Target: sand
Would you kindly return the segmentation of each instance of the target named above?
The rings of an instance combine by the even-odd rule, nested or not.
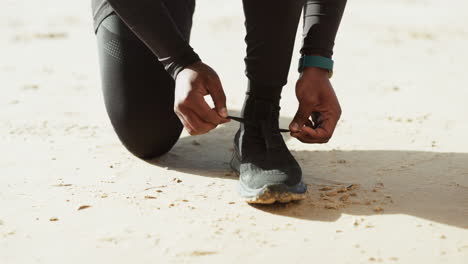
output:
[[[152,165],[131,156],[121,145],[111,127],[104,109],[88,1],[45,1],[3,0],[0,13],[0,78],[2,85],[0,106],[0,263],[381,263],[468,263],[468,80],[467,67],[468,25],[466,13],[468,2],[460,0],[445,1],[427,0],[349,0],[335,50],[336,67],[333,82],[342,105],[343,115],[333,139],[326,145],[305,145],[287,136],[287,143],[303,168],[305,181],[310,188],[305,201],[285,205],[251,206],[240,200],[236,192],[237,177],[229,168],[232,137],[236,129],[234,121],[206,135],[191,137],[185,133],[173,150]],[[226,91],[230,113],[238,115],[247,82],[243,74],[244,34],[241,1],[198,1],[192,44],[201,57],[219,73]],[[295,70],[300,42],[299,33],[288,85],[283,93],[281,123],[286,127],[297,107],[293,86],[298,75]]]

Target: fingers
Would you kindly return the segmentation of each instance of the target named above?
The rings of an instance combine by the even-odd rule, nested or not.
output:
[[[219,77],[213,69],[202,62],[198,62],[188,66],[177,75],[176,82],[174,104],[174,110],[181,121],[191,135],[197,135],[205,133],[213,129],[219,124],[225,123],[231,121],[227,118],[228,114],[226,108],[226,99]],[[203,97],[209,94],[211,96],[215,105],[215,109],[211,109]]]
[[[302,142],[307,143],[327,143],[332,136],[336,126],[337,121],[330,119],[325,119],[319,123],[318,127],[314,128],[308,126],[304,126],[299,132],[295,133],[291,133],[291,136],[295,137]]]
[[[320,112],[312,112],[311,116],[312,118],[313,125],[310,125],[310,127],[317,128],[320,124],[322,120],[321,121],[321,116]]]
[[[307,123],[306,121],[305,126],[311,127],[315,127],[314,126],[313,122],[309,119],[308,121],[307,119]]]
[[[215,109],[211,109],[205,100],[202,94],[193,93],[188,99],[181,102],[176,106],[175,111],[181,121],[188,132],[192,135],[198,135],[206,133],[215,128],[217,125],[225,123],[230,121],[229,119],[221,117]]]
[[[190,135],[199,135],[204,134],[215,128],[218,125],[212,124],[214,123],[207,122],[202,119],[193,111],[189,109],[185,108],[180,108],[180,106],[177,112],[176,110],[176,113],[179,118],[186,129]]]
[[[341,109],[338,100],[328,77],[323,74],[325,72],[308,71],[304,71],[296,85],[296,95],[299,102],[299,108],[290,127],[291,135],[296,138],[305,143],[327,143],[333,134],[337,123],[341,114]]]
[[[229,115],[228,114],[226,106],[226,98],[221,82],[219,79],[220,78],[216,78],[212,80],[212,82],[208,88],[209,91],[214,103],[216,111],[221,117],[225,118]]]
[[[289,129],[293,132],[297,132],[306,124],[309,119],[309,118],[311,111],[310,109],[303,104],[300,104],[298,110],[295,115],[290,125],[289,124]]]
[[[199,117],[205,121],[216,125],[226,123],[230,121],[229,119],[221,117],[216,110],[217,109],[211,109],[204,99],[203,100],[203,96],[200,100],[191,106],[191,108]]]
[[[293,136],[297,138],[299,140],[304,143],[326,143],[329,141],[330,137],[326,135],[329,134],[321,128],[313,129],[308,127],[304,127],[300,132],[294,134]]]

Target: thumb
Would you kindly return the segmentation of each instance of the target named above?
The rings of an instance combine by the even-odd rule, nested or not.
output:
[[[311,114],[307,107],[306,107],[302,104],[300,104],[298,109],[290,125],[289,124],[289,129],[293,132],[297,132],[306,124],[309,119],[310,114]]]
[[[210,94],[213,100],[215,107],[216,111],[221,117],[226,118],[227,118],[228,114],[226,107],[226,98],[221,82],[217,79],[212,86],[210,90]]]

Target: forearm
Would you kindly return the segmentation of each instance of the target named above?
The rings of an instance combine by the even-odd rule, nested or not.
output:
[[[318,55],[331,58],[333,54],[333,49],[336,35],[339,27],[346,3],[346,0],[307,0],[304,10],[304,23],[303,36],[304,34],[303,45],[301,50],[301,54],[312,55]]]
[[[125,0],[107,0],[113,9],[117,14],[125,23],[148,47],[158,58],[163,64],[168,72],[175,78],[179,71],[191,64],[200,60],[198,56],[193,50],[184,38],[176,26],[162,0],[135,0],[131,1]]]

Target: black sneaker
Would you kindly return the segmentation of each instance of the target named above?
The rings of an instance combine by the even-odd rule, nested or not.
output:
[[[270,204],[276,202],[286,203],[295,200],[300,200],[305,198],[306,186],[302,181],[302,172],[299,165],[288,149],[282,137],[278,123],[280,107],[270,102],[252,98],[248,98],[244,106],[243,113],[243,120],[234,138],[234,153],[231,162],[231,167],[240,175],[239,184],[239,193],[249,203]]]

